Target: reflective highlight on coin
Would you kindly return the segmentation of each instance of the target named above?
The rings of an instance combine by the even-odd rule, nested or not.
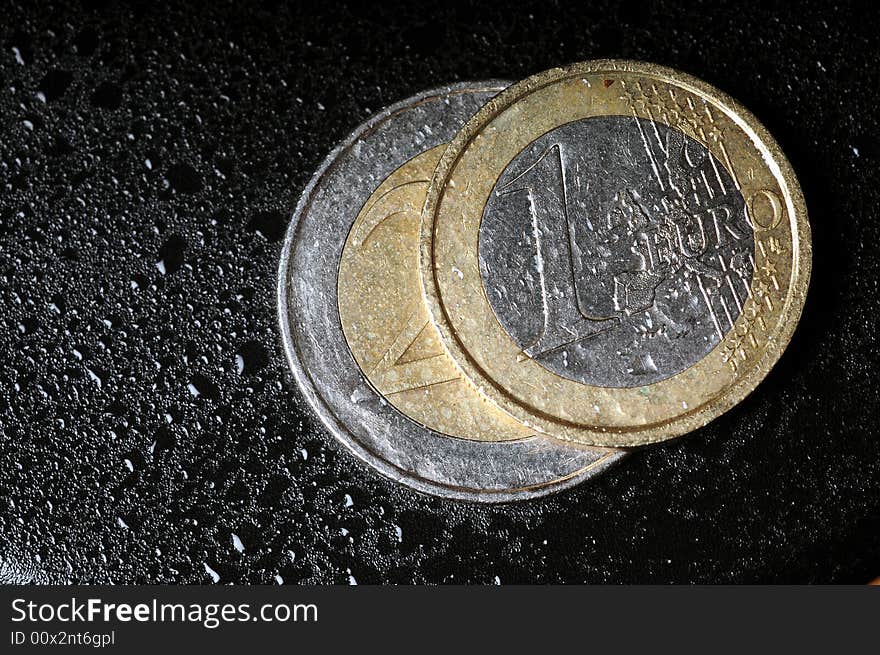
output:
[[[541,432],[587,444],[634,446],[682,435],[726,411],[754,388],[780,356],[798,321],[809,279],[810,239],[805,207],[795,176],[773,139],[747,110],[705,83],[669,69],[634,62],[598,61],[548,71],[516,84],[488,103],[458,134],[444,154],[433,179],[423,218],[420,267],[429,310],[454,361],[481,392],[517,419]]]
[[[337,274],[340,270],[344,244],[359,213],[386,178],[414,157],[450,140],[465,121],[505,85],[498,82],[456,85],[419,94],[373,115],[329,155],[304,191],[287,232],[281,257],[278,288],[279,322],[285,351],[295,378],[307,401],[335,437],[356,455],[387,476],[416,489],[441,496],[485,502],[498,502],[539,496],[576,484],[625,456],[618,451],[569,445],[541,435],[499,441],[460,438],[429,429],[404,415],[369,383],[353,356],[343,330],[339,309]],[[428,342],[409,354],[416,360],[420,351]]]

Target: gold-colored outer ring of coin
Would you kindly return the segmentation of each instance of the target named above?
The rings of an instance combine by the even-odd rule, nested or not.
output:
[[[494,98],[466,124],[445,150],[433,177],[421,220],[420,267],[427,306],[450,356],[479,391],[518,421],[545,434],[589,445],[621,447],[637,446],[680,436],[708,423],[738,403],[759,384],[782,354],[798,322],[805,299],[811,264],[811,244],[805,204],[792,168],[769,133],[745,108],[715,88],[686,74],[652,64],[617,60],[598,60],[543,72],[516,84]],[[744,221],[753,229],[754,250],[748,253],[750,280],[733,312],[733,300],[722,303],[730,323],[725,323],[720,301],[708,297],[712,289],[721,294],[724,276],[699,269],[706,264],[690,258],[681,274],[692,281],[693,303],[699,303],[701,290],[718,329],[717,343],[695,363],[658,381],[642,385],[589,384],[553,370],[531,356],[501,323],[489,300],[481,269],[480,234],[485,210],[500,179],[521,152],[555,129],[597,117],[621,117],[683,135],[709,152],[719,176],[732,181],[741,200]],[[632,297],[638,299],[653,274],[645,254],[638,269],[614,279],[614,308],[627,310],[648,305],[632,304],[617,290],[632,282]],[[679,200],[658,202],[640,209],[638,192],[617,201],[632,222],[633,211],[667,217],[650,219],[674,229]],[[696,242],[679,237],[676,254],[667,256],[666,267],[683,263]],[[546,236],[546,226],[537,224],[533,188],[530,197],[535,242]],[[625,311],[596,318],[580,316],[587,322],[628,320]],[[740,238],[733,228],[724,234],[723,220],[717,238]],[[547,307],[559,297],[544,297],[545,332],[548,324]],[[563,203],[566,189],[578,181],[561,179]],[[665,176],[661,161],[654,174]],[[611,222],[611,213],[594,218]],[[709,197],[714,182],[705,182]]]
[[[419,281],[418,260],[420,214],[432,173],[446,145],[440,145],[412,158],[386,178],[370,196],[356,218],[346,240],[340,260],[337,287],[339,317],[348,346],[360,368],[377,392],[402,413],[425,427],[453,437],[482,441],[502,441],[525,438],[534,434],[474,391],[445,352],[425,307]]]

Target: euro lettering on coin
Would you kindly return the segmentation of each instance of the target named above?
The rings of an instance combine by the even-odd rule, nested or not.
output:
[[[491,82],[457,85],[424,92],[374,114],[328,156],[303,193],[285,237],[279,273],[278,294],[279,320],[285,352],[301,391],[332,434],[351,451],[385,475],[418,490],[450,498],[496,502],[540,496],[581,482],[624,456],[621,451],[577,446],[535,434],[474,391],[445,352],[422,299],[418,263],[420,214],[434,166],[443,148],[468,118],[507,84]]]
[[[432,181],[423,218],[420,262],[427,305],[449,354],[473,385],[497,406],[536,431],[584,444],[628,447],[681,436],[718,416],[751,392],[779,358],[799,319],[807,288],[811,262],[810,235],[802,193],[787,160],[769,134],[750,113],[726,95],[690,76],[649,64],[608,60],[573,65],[532,76],[499,94],[465,125],[445,151]]]

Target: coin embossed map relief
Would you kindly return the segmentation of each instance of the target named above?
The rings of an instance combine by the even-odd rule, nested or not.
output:
[[[599,116],[562,125],[541,136],[515,157],[497,181],[484,210],[479,233],[480,266],[487,297],[498,321],[528,356],[562,377],[598,386],[633,387],[663,380],[695,364],[717,345],[739,317],[752,280],[754,240],[741,193],[728,172],[701,143],[661,123],[625,116]]]
[[[451,357],[477,389],[500,408],[534,430],[578,443],[607,446],[635,446],[681,435],[712,420],[738,402],[757,385],[781,355],[800,317],[809,278],[811,248],[805,205],[794,173],[772,138],[750,113],[724,94],[694,78],[650,64],[610,60],[583,63],[538,74],[503,91],[470,120],[446,149],[432,180],[422,222],[421,267],[426,303]]]
[[[419,269],[420,218],[431,177],[446,144],[475,112],[507,84],[497,82],[462,84],[424,92],[377,113],[331,152],[304,191],[287,232],[279,272],[278,305],[283,344],[295,378],[309,403],[332,433],[356,455],[387,476],[419,490],[450,498],[496,502],[539,496],[576,484],[625,456],[621,451],[576,445],[537,435],[478,394],[447,354],[423,301]]]

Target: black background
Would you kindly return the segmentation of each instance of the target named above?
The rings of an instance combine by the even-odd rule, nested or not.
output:
[[[160,6],[24,2],[4,6],[0,27],[0,580],[47,582],[211,582],[289,583],[458,582],[865,582],[880,573],[880,443],[877,433],[878,196],[878,12],[847,4],[563,3],[545,1],[492,6],[482,4],[322,3],[319,8],[283,3],[214,2],[180,11]],[[765,123],[790,158],[805,191],[813,231],[814,272],[803,320],[782,360],[753,395],[712,425],[683,440],[640,451],[600,478],[542,501],[487,508],[425,497],[381,479],[338,446],[318,425],[289,379],[276,331],[274,289],[282,233],[301,189],[328,150],[373,111],[425,88],[461,80],[522,77],[549,67],[601,55],[646,59],[697,75],[739,99]]]

